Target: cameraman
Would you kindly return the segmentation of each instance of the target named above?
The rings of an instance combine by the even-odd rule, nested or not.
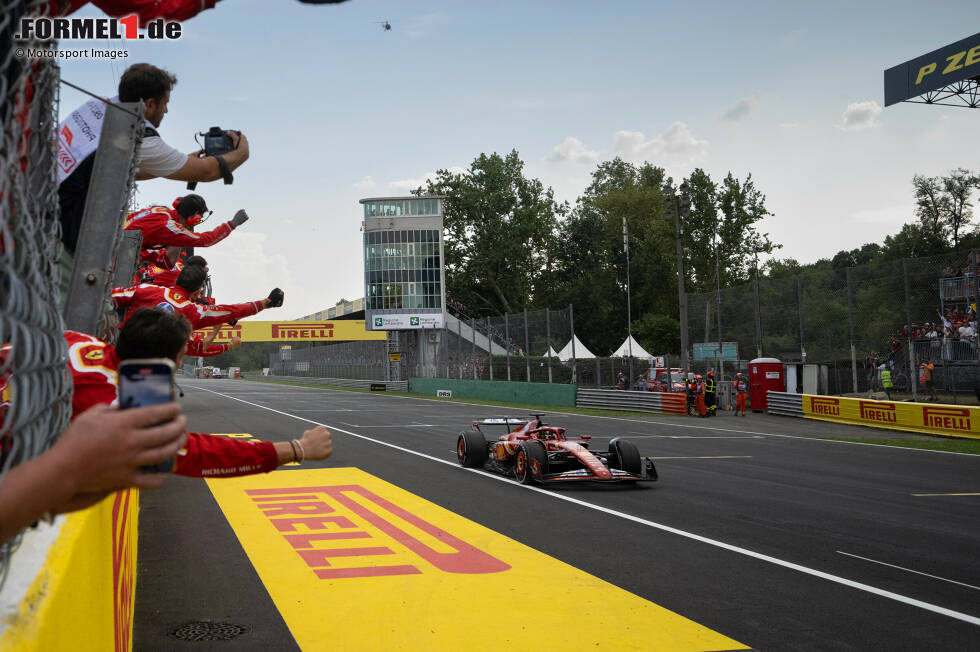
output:
[[[158,177],[191,182],[206,182],[226,178],[249,158],[248,138],[236,132],[225,132],[232,150],[217,156],[205,156],[203,151],[185,154],[165,143],[156,130],[167,112],[171,89],[176,83],[176,77],[168,72],[147,63],[132,64],[123,74],[118,85],[118,102],[143,102],[146,125],[142,142],[135,162],[138,169],[135,179],[144,180]],[[90,100],[70,114],[59,126],[59,160],[71,162],[58,168],[62,232],[62,238],[67,250],[73,254],[77,244],[84,207],[105,111],[112,110],[99,100]]]

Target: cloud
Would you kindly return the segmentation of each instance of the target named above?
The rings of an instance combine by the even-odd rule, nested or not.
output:
[[[795,29],[779,37],[779,44],[785,48],[790,48],[800,43],[805,35],[805,30],[801,29]]]
[[[754,110],[758,104],[758,96],[754,96],[750,98],[741,100],[725,110],[721,117],[724,120],[733,122],[742,119]]]
[[[877,118],[883,109],[876,101],[863,101],[849,104],[843,113],[841,121],[836,127],[844,131],[858,131],[876,128],[880,125]]]
[[[427,38],[440,28],[450,23],[449,17],[443,13],[431,13],[414,18],[405,24],[403,31],[411,40],[417,40]]]
[[[902,224],[910,219],[911,213],[909,205],[906,204],[869,209],[860,210],[851,214],[849,220],[856,223],[896,226]]]
[[[697,138],[686,124],[678,121],[670,125],[665,131],[653,138],[648,139],[641,131],[617,131],[614,137],[614,151],[625,159],[634,162],[646,161],[665,166],[687,166],[707,156],[710,143],[706,140]]]
[[[598,161],[600,157],[599,151],[588,150],[580,140],[572,136],[568,136],[558,145],[553,150],[549,155],[545,157],[545,160],[553,162],[569,161],[575,163],[593,163]]]
[[[364,190],[372,188],[376,186],[376,182],[371,175],[366,176],[360,181],[352,185],[354,188],[360,190]]]
[[[430,172],[419,178],[412,178],[393,181],[388,184],[389,191],[403,193],[411,192],[420,187],[425,187],[428,180],[435,180],[437,176],[437,172]],[[465,174],[466,170],[458,166],[447,168],[447,171],[453,174]]]

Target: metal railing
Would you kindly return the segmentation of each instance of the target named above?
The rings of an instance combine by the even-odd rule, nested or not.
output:
[[[803,398],[801,394],[767,391],[767,413],[801,418],[804,416],[803,409]]]
[[[371,389],[372,385],[384,385],[387,391],[408,392],[408,381],[359,380],[357,379],[325,378],[301,376],[268,376],[250,375],[243,377],[247,380],[266,381],[276,381],[293,382],[303,384],[327,385],[336,387],[366,389]]]
[[[620,390],[599,390],[578,388],[575,407],[583,407],[616,410],[660,413],[681,414],[685,413],[686,398],[684,394],[677,393],[673,394],[667,393]]]

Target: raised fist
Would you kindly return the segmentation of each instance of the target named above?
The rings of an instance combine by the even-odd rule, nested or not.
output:
[[[236,212],[231,221],[232,225],[237,228],[246,222],[250,218],[247,214],[244,209],[241,209]]]

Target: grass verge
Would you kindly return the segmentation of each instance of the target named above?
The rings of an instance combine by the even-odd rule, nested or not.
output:
[[[509,403],[472,398],[436,398],[430,395],[404,392],[396,392],[396,396],[422,399],[445,402],[483,405],[541,412],[547,414],[557,412],[590,416],[617,416],[650,417],[681,416],[656,413],[605,410],[590,408],[555,406],[542,406],[538,405]],[[273,384],[286,385],[365,393],[373,393],[368,389],[343,387],[321,384],[269,380],[256,378],[245,378],[249,381]]]
[[[870,439],[832,438],[833,440],[870,444],[886,445],[891,446],[972,454],[980,455],[980,440],[970,439],[957,439],[937,437],[930,439]]]

